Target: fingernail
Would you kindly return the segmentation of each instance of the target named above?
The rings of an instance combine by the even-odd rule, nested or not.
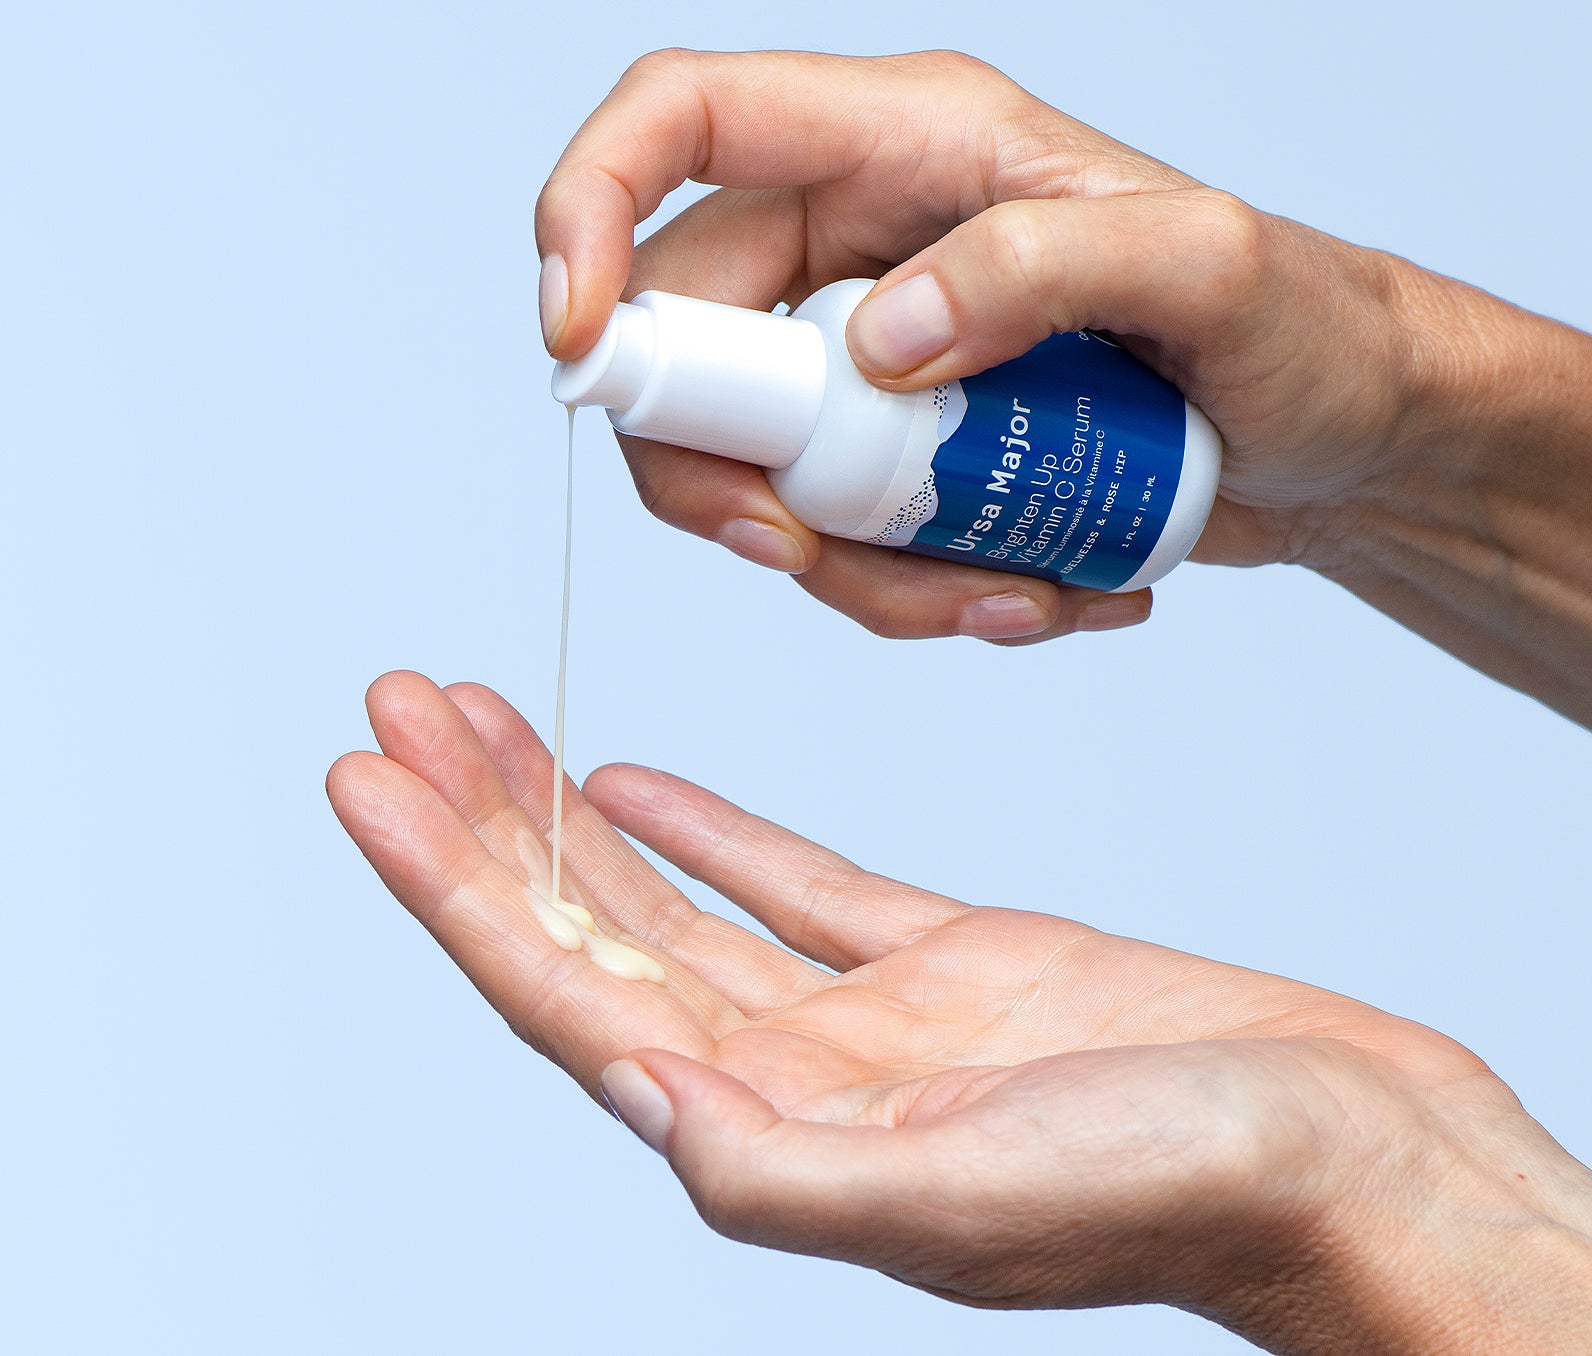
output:
[[[1084,631],[1104,631],[1135,625],[1147,619],[1151,610],[1150,594],[1139,592],[1122,595],[1109,595],[1090,602],[1080,613],[1076,629]]]
[[[547,256],[542,262],[539,284],[539,304],[540,322],[545,344],[550,351],[566,323],[569,303],[569,279],[567,266],[561,255],[554,253]]]
[[[787,573],[801,573],[807,566],[806,557],[800,545],[790,533],[771,523],[742,517],[727,522],[718,535],[717,542],[739,556],[767,568]]]
[[[977,599],[965,607],[958,620],[958,634],[983,639],[1006,639],[1032,635],[1046,628],[1052,621],[1045,609],[1028,595],[1017,592],[1007,592]]]
[[[852,355],[865,367],[884,376],[908,372],[948,349],[955,338],[950,310],[934,275],[925,272],[893,286],[864,301],[852,317],[848,329],[848,342]]]
[[[610,1108],[622,1123],[659,1154],[666,1154],[667,1139],[674,1120],[672,1105],[660,1085],[634,1060],[622,1059],[607,1066],[600,1075],[601,1091]]]

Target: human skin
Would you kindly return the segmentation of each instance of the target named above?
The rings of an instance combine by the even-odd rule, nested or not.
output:
[[[986,1307],[1072,1307],[1160,1301],[1207,1316],[1272,1351],[1295,1353],[1565,1353],[1592,1350],[1592,1174],[1562,1150],[1475,1055],[1436,1032],[1320,989],[1109,934],[1051,915],[969,906],[870,873],[685,781],[636,767],[608,766],[565,792],[565,876],[604,929],[657,957],[667,983],[619,979],[554,943],[534,917],[526,893],[548,888],[551,758],[530,727],[494,692],[468,683],[441,690],[415,673],[393,673],[374,684],[366,701],[381,753],[349,753],[332,768],[327,787],[338,816],[394,894],[425,925],[509,1025],[668,1158],[706,1222],[734,1239],[862,1264],[951,1300]],[[763,921],[791,952],[688,903],[615,830],[630,834]]]
[[[638,61],[576,135],[545,186],[537,210],[543,326],[552,355],[571,360],[591,347],[617,300],[651,286],[764,309],[848,276],[881,278],[847,330],[853,360],[878,385],[907,391],[977,371],[1023,352],[1050,333],[1088,327],[1110,331],[1212,417],[1228,447],[1218,500],[1194,559],[1233,566],[1288,562],[1316,570],[1474,666],[1592,725],[1592,338],[1387,254],[1357,247],[1247,205],[1067,117],[983,64],[953,52],[862,60],[802,53],[711,54],[665,51]],[[796,577],[810,593],[885,636],[966,634],[1016,644],[1143,621],[1150,593],[1112,597],[815,534],[784,510],[758,468],[633,439],[621,439],[643,500],[658,517]],[[633,229],[686,179],[723,186],[632,250]]]

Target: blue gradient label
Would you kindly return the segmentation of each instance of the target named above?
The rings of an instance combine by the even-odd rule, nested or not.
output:
[[[960,382],[967,412],[941,443],[932,460],[935,511],[902,547],[911,551],[1104,591],[1121,586],[1143,565],[1165,527],[1181,475],[1186,424],[1184,399],[1175,388],[1113,343],[1087,332],[1057,334],[1018,358]]]

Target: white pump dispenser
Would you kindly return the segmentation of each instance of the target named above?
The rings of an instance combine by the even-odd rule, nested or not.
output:
[[[580,359],[556,365],[552,394],[565,405],[601,404],[618,431],[763,465],[776,493],[795,516],[817,531],[1093,588],[1124,592],[1153,583],[1188,555],[1210,511],[1220,471],[1221,439],[1204,415],[1122,349],[1091,333],[1054,336],[1020,358],[972,377],[912,394],[883,391],[862,378],[847,353],[844,326],[873,283],[852,279],[822,289],[785,317],[654,291],[618,306],[596,345]]]
[[[784,467],[803,453],[818,420],[825,390],[825,340],[813,323],[661,292],[646,292],[633,303],[620,303],[596,345],[583,358],[559,366],[554,378],[554,396],[567,405],[600,404],[609,408],[616,429],[640,436],[772,467]]]

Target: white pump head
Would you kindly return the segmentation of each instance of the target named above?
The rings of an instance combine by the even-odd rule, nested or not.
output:
[[[790,465],[806,448],[817,422],[825,391],[826,361],[824,336],[812,322],[658,292],[645,292],[632,303],[620,303],[595,346],[581,358],[556,365],[551,386],[555,399],[567,405],[603,404],[618,431],[774,468]]]
[[[552,394],[564,405],[596,404],[620,411],[630,408],[642,391],[653,356],[653,325],[651,313],[637,306],[620,302],[596,344],[581,358],[555,366]]]

